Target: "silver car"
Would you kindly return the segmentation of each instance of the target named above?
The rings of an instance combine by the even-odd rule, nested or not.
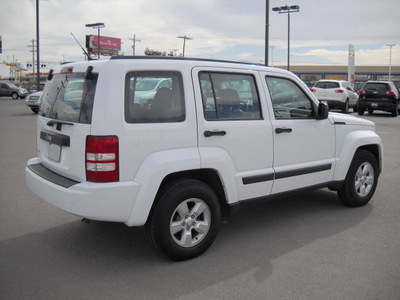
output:
[[[24,99],[25,99],[28,94],[28,91],[24,88],[17,87],[17,86],[9,82],[0,82],[0,96],[7,97],[11,97],[15,100],[19,98]]]
[[[36,92],[29,95],[29,96],[25,101],[26,103],[31,109],[34,113],[38,113],[40,103],[43,92],[41,90],[40,92]]]

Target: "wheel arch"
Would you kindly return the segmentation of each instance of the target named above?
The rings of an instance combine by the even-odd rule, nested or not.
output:
[[[148,219],[149,219],[157,202],[159,198],[160,193],[162,193],[164,187],[169,185],[171,182],[182,179],[194,179],[202,182],[209,186],[216,194],[218,198],[219,202],[221,208],[222,218],[225,219],[229,218],[231,214],[231,206],[227,202],[224,186],[218,173],[216,169],[198,169],[194,170],[189,170],[172,173],[166,176],[162,181],[157,192],[156,196],[149,214]]]
[[[344,180],[346,176],[351,163],[354,157],[358,151],[362,150],[366,150],[371,152],[377,160],[379,168],[379,174],[382,172],[384,167],[383,162],[384,160],[383,143],[380,137],[376,133],[368,131],[362,131],[357,133],[353,132],[348,135],[345,139],[342,145],[339,155],[338,164],[334,176],[334,181],[340,181]]]

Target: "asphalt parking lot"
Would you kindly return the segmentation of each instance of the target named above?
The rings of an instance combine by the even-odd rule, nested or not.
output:
[[[148,242],[143,228],[130,228],[122,224],[96,222],[84,223],[77,217],[68,214],[42,201],[26,188],[24,171],[26,160],[36,155],[36,117],[23,100],[0,99],[0,299],[374,299],[400,299],[400,186],[400,117],[394,118],[384,112],[362,117],[375,122],[385,146],[385,169],[379,180],[377,191],[368,205],[360,208],[347,208],[340,203],[335,193],[326,189],[304,193],[286,198],[244,204],[229,224],[224,224],[213,246],[202,256],[192,260],[176,263],[159,256]]]

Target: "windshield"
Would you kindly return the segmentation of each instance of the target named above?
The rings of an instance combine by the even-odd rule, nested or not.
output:
[[[72,122],[90,124],[97,77],[93,75],[93,79],[85,79],[85,73],[70,73],[68,74],[56,74],[51,81],[48,81],[46,88],[43,94],[40,108],[39,115],[49,118]]]

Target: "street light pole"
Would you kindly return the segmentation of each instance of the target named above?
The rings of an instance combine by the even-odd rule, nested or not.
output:
[[[287,70],[290,70],[290,14],[295,12],[299,12],[299,5],[290,5],[292,6],[285,5],[287,6],[276,7],[272,8],[272,10],[279,13],[280,14],[284,13],[288,14],[288,41],[287,60]]]
[[[269,41],[269,0],[266,0],[266,16],[265,33],[265,65],[268,66],[269,60],[268,62]]]
[[[37,90],[40,91],[40,63],[39,40],[39,0],[36,0],[36,42],[37,50],[36,48],[37,62],[37,79],[36,77]]]
[[[88,27],[92,27],[92,29],[96,29],[97,27],[98,31],[98,59],[100,59],[100,46],[101,48],[100,41],[100,28],[104,28],[105,27],[104,23],[95,23],[91,24],[87,24],[84,26]]]
[[[392,62],[391,64],[392,58],[392,47],[396,45],[394,44],[388,44],[386,45],[390,47],[390,53],[389,68],[389,81],[391,81],[391,66]]]

